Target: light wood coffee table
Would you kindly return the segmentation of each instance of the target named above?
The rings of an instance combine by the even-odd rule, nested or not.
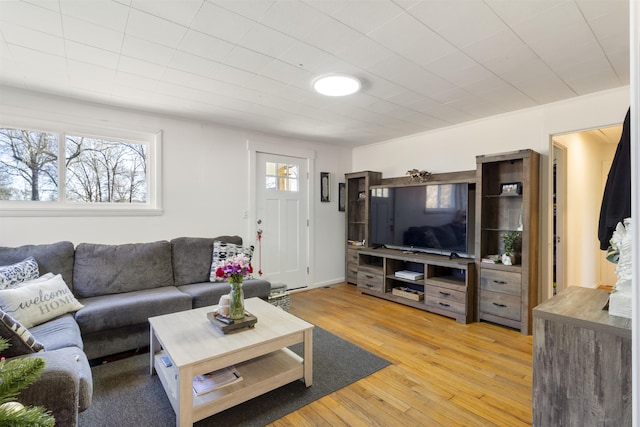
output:
[[[215,306],[190,310],[149,318],[150,328],[150,375],[157,373],[176,414],[176,426],[191,426],[195,422],[296,380],[303,379],[307,387],[312,386],[312,337],[313,325],[286,312],[258,298],[250,298],[245,301],[245,309],[259,319],[254,327],[237,331],[225,335],[213,326],[207,318],[207,313],[214,310]],[[241,381],[199,396],[193,392],[192,381],[195,376],[226,367],[233,364],[243,377]],[[304,346],[303,359],[286,348],[301,341]],[[159,359],[165,355],[170,357],[173,366],[166,367]]]

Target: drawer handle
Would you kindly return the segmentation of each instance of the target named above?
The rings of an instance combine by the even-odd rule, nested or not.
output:
[[[450,304],[446,304],[446,303],[439,302],[439,305],[445,307],[450,307]]]
[[[501,285],[506,285],[507,283],[508,282],[504,281],[493,280],[494,283]]]
[[[504,304],[496,303],[494,301],[493,305],[494,305],[501,308],[505,308],[508,306]]]
[[[375,277],[371,275],[365,275],[365,277],[369,279],[373,279]]]
[[[439,291],[439,292],[442,296],[447,297],[451,296],[451,294],[446,292]]]
[[[373,288],[374,286],[370,284],[367,283],[367,284],[364,285],[370,288]]]

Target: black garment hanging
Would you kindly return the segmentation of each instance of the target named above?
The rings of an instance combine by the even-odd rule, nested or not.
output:
[[[629,109],[624,120],[622,134],[616,150],[611,168],[609,172],[604,192],[600,214],[598,230],[598,238],[600,242],[600,249],[605,250],[610,246],[609,242],[618,223],[631,216],[631,170],[630,147],[630,109]]]

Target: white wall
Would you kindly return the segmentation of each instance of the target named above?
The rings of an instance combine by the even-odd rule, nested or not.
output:
[[[247,141],[258,141],[262,144],[277,146],[279,150],[303,150],[315,152],[314,171],[332,172],[331,203],[320,203],[317,192],[319,176],[312,176],[310,181],[311,253],[310,265],[312,286],[340,282],[344,277],[344,214],[337,209],[338,182],[344,182],[344,173],[351,170],[351,150],[334,146],[271,136],[178,118],[91,104],[74,102],[58,98],[0,87],[0,126],[3,115],[17,115],[22,117],[148,132],[163,132],[162,190],[163,214],[159,216],[75,217],[0,217],[0,246],[15,246],[68,240],[77,243],[86,242],[115,244],[119,243],[146,242],[183,236],[212,237],[224,234],[236,234],[242,236],[246,243],[255,243],[255,225],[241,215],[252,205],[249,199],[249,156]]]
[[[381,171],[384,178],[403,176],[407,170],[414,168],[440,173],[476,169],[475,156],[482,154],[492,154],[529,148],[541,153],[541,248],[540,284],[542,301],[551,295],[550,257],[551,239],[549,221],[551,208],[549,186],[549,148],[551,135],[608,126],[621,123],[629,106],[629,87],[622,87],[543,106],[509,113],[473,122],[354,149],[353,154],[353,171],[368,170]]]

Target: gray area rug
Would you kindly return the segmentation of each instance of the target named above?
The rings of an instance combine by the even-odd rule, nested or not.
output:
[[[217,426],[263,426],[320,398],[388,366],[389,362],[316,326],[314,332],[313,386],[307,388],[302,381],[297,381],[196,423],[196,427]],[[164,427],[175,425],[175,415],[158,377],[149,375],[149,353],[97,366],[92,369],[94,388],[92,407],[79,415],[79,427],[118,426]],[[297,354],[302,355],[302,344],[290,347]]]

